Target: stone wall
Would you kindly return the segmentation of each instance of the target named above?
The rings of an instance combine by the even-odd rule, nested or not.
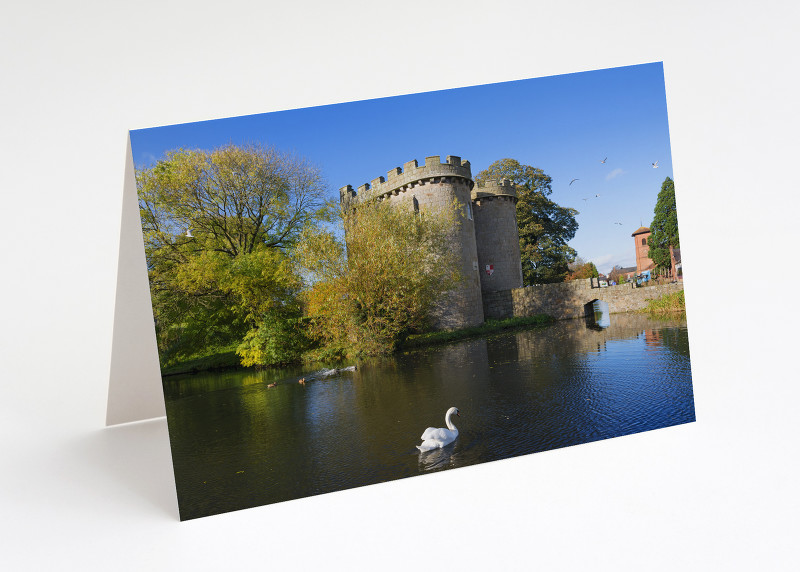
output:
[[[683,289],[683,282],[648,287],[634,288],[630,283],[602,288],[591,288],[591,279],[582,279],[562,283],[538,285],[497,292],[483,292],[484,315],[486,319],[499,319],[547,314],[556,319],[567,319],[585,316],[585,304],[600,299],[608,304],[610,313],[628,312],[645,308],[648,301]]]

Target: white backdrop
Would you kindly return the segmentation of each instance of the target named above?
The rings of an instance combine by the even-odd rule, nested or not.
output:
[[[649,2],[623,0],[517,3],[407,1],[393,7],[353,0],[334,3],[141,1],[137,2],[28,2],[5,6],[0,21],[0,193],[0,304],[0,429],[0,567],[7,570],[326,569],[519,569],[525,564],[544,570],[742,570],[790,569],[797,532],[798,396],[792,289],[797,285],[794,172],[800,152],[797,97],[798,5],[793,2]],[[406,480],[179,523],[165,420],[104,429],[126,136],[130,129],[641,63],[664,61],[674,172],[681,227],[697,423]]]

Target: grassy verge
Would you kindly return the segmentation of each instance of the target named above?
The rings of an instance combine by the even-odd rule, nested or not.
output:
[[[162,368],[162,376],[169,376],[190,373],[196,373],[202,371],[208,371],[232,369],[242,367],[234,346],[220,349],[216,352],[205,355],[192,357],[180,362]]]
[[[482,325],[463,329],[438,331],[409,336],[397,349],[406,350],[456,341],[474,337],[479,337],[501,331],[536,326],[542,327],[548,325],[553,321],[551,317],[544,314],[534,316],[513,318],[502,320],[488,320]],[[239,357],[235,351],[236,346],[230,346],[205,355],[194,356],[177,363],[162,368],[162,376],[171,376],[197,373],[203,371],[217,371],[242,368]],[[318,350],[306,353],[304,361],[337,361],[341,359],[341,355],[325,354],[324,350]]]
[[[483,325],[456,330],[445,330],[409,336],[397,349],[405,350],[432,345],[446,343],[474,337],[478,337],[500,331],[518,328],[549,325],[553,321],[550,316],[543,314],[532,316],[511,318],[503,320],[487,320]]]
[[[685,304],[684,291],[683,290],[670,294],[666,294],[657,299],[650,300],[647,307],[642,311],[654,316],[665,316],[685,313]]]

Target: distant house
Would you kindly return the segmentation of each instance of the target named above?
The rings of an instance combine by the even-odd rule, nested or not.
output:
[[[617,283],[620,283],[633,280],[636,273],[636,266],[632,267],[615,267],[608,275],[609,279]]]

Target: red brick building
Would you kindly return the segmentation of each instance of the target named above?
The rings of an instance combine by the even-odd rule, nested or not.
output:
[[[636,274],[655,269],[655,264],[649,257],[649,249],[648,240],[652,231],[647,227],[641,227],[632,234],[635,243],[636,263]],[[682,279],[682,263],[680,249],[676,249],[670,246],[670,251],[671,267],[669,276],[676,278]]]
[[[655,269],[655,265],[649,257],[649,248],[647,241],[651,234],[649,227],[641,227],[632,234],[635,243],[636,263],[636,273],[640,274],[644,271]]]

